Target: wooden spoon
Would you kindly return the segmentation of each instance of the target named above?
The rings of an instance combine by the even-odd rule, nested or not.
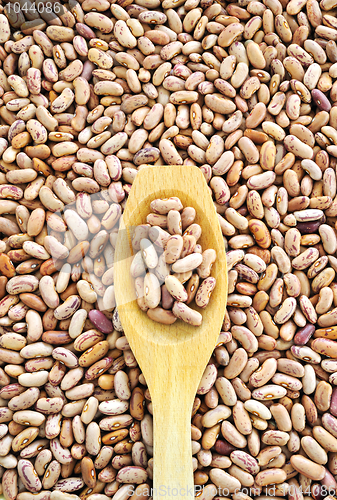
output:
[[[115,291],[119,314],[127,339],[147,382],[151,396],[153,411],[154,451],[154,500],[164,496],[171,497],[194,497],[191,442],[191,415],[193,403],[200,380],[214,348],[224,319],[227,296],[227,273],[225,247],[215,208],[202,172],[194,166],[155,166],[141,169],[132,186],[122,219],[115,252]],[[207,308],[203,310],[192,306],[204,315],[201,327],[195,327],[178,320],[172,325],[163,325],[150,320],[146,313],[140,310],[136,302],[133,280],[130,274],[130,265],[132,258],[131,233],[135,226],[146,223],[146,218],[150,211],[150,202],[157,198],[167,198],[175,195],[180,198],[184,207],[191,206],[195,208],[197,213],[195,221],[202,227],[202,236],[198,241],[204,249],[212,248],[216,250],[217,260],[213,266],[211,275],[216,278],[216,286]]]

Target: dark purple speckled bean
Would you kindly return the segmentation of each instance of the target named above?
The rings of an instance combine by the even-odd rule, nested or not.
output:
[[[101,311],[95,310],[91,310],[89,313],[89,318],[90,320],[98,330],[105,334],[110,333],[113,331],[113,327],[112,323]]]
[[[299,329],[296,334],[294,338],[294,343],[297,345],[303,345],[307,344],[307,343],[312,336],[315,331],[315,327],[311,324],[308,324],[304,327]]]
[[[312,97],[316,104],[319,109],[323,111],[329,112],[331,108],[331,104],[327,97],[325,96],[323,92],[318,89],[313,89],[311,93]]]

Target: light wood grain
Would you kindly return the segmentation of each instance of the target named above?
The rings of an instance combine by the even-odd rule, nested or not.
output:
[[[122,219],[115,253],[115,290],[119,313],[125,333],[148,384],[153,404],[154,426],[154,500],[167,496],[176,498],[190,496],[193,490],[193,481],[190,420],[194,397],[202,375],[216,343],[222,325],[227,299],[227,273],[224,243],[216,213],[206,182],[200,170],[193,166],[160,166],[141,169],[133,184]],[[203,324],[199,327],[193,327],[179,320],[170,326],[158,324],[150,320],[146,314],[139,309],[135,300],[133,280],[130,275],[130,265],[132,258],[131,235],[133,227],[146,222],[146,217],[150,211],[150,202],[157,198],[165,198],[178,195],[184,206],[192,206],[197,210],[196,222],[202,226],[202,235],[199,241],[203,249],[212,248],[217,251],[217,259],[212,269],[212,274],[218,282],[205,311],[194,306],[203,316]],[[173,489],[183,489],[185,493],[177,494]],[[186,487],[190,492],[186,496]]]

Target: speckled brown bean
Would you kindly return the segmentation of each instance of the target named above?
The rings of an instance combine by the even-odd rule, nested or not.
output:
[[[212,292],[216,286],[216,282],[215,278],[211,277],[208,277],[203,281],[199,287],[195,297],[195,302],[197,306],[202,308],[206,308],[209,302]]]
[[[183,240],[182,236],[178,235],[173,235],[175,236],[171,236],[167,242],[166,247],[164,254],[165,262],[169,264],[171,264],[175,262],[179,259],[181,252],[183,248]]]
[[[3,475],[2,479],[2,483],[3,491],[4,496],[10,500],[14,500],[16,497],[18,493],[18,487],[17,474],[15,470],[6,470]]]
[[[172,312],[177,318],[182,320],[194,326],[200,326],[202,322],[202,316],[199,312],[192,309],[185,304],[181,302],[176,301],[173,306]]]
[[[32,464],[29,460],[22,459],[18,461],[18,473],[24,485],[29,492],[35,493],[41,490],[42,486],[41,482]]]

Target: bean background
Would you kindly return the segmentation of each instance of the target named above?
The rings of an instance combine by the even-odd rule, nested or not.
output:
[[[337,233],[336,161],[337,155],[337,0],[240,0],[236,3],[207,0],[71,0],[67,3],[20,0],[0,4],[0,157],[0,351],[0,488],[6,500],[120,500],[148,498],[153,468],[152,404],[145,380],[130,349],[115,307],[113,261],[119,222],[134,179],[140,169],[163,164],[194,165],[202,170],[215,204],[228,253],[229,287],[228,305],[219,339],[196,394],[191,423],[194,476],[198,500],[209,500],[225,495],[241,500],[276,498],[321,500],[336,493],[337,461]]]

